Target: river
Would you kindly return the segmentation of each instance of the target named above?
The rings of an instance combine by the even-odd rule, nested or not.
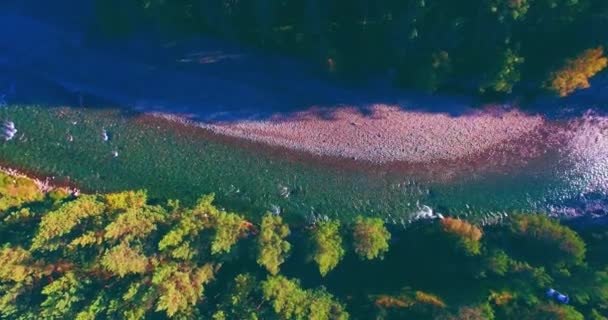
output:
[[[105,191],[127,188],[147,188],[153,196],[192,198],[197,194],[216,192],[219,203],[230,209],[261,212],[268,210],[309,220],[330,217],[350,218],[357,214],[381,216],[389,222],[406,226],[410,221],[444,215],[468,216],[484,223],[495,223],[514,211],[532,211],[561,216],[605,215],[608,202],[608,125],[601,90],[595,89],[564,100],[549,98],[538,100],[534,108],[522,111],[523,119],[541,119],[538,126],[461,157],[431,159],[424,162],[398,159],[381,164],[329,154],[266,145],[263,139],[251,139],[251,133],[227,137],[213,128],[218,125],[266,125],[278,117],[297,122],[289,131],[310,119],[292,118],[315,107],[334,112],[348,106],[366,120],[378,104],[394,106],[407,115],[420,114],[435,128],[443,126],[435,121],[438,115],[453,119],[464,119],[479,111],[470,97],[434,96],[388,89],[382,81],[362,84],[342,83],[318,76],[318,70],[298,61],[207,38],[170,39],[139,30],[132,38],[108,40],[88,34],[87,6],[79,7],[81,17],[62,20],[60,11],[45,15],[43,10],[29,10],[31,3],[19,5],[8,1],[0,14],[0,94],[6,105],[0,111],[0,120],[13,121],[20,133],[19,138],[0,144],[0,161],[4,164],[63,178],[90,190]],[[429,136],[428,141],[411,140],[403,154],[416,154],[425,143],[452,144],[441,136]],[[187,119],[187,125],[141,115],[155,111]],[[104,128],[112,134],[109,143],[103,143],[99,137]],[[499,105],[500,117],[518,108]],[[475,138],[492,130],[488,128],[468,135]],[[347,129],[360,123],[347,118]],[[456,134],[455,140],[476,141]],[[375,131],[382,123],[371,122]]]

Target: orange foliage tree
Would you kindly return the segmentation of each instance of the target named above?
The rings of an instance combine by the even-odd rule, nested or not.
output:
[[[438,308],[445,308],[446,306],[442,299],[435,295],[421,291],[416,291],[415,294],[415,298],[418,303],[424,304],[431,305]]]
[[[563,68],[551,74],[548,85],[549,88],[563,97],[568,95],[578,89],[588,88],[590,85],[588,80],[596,74],[608,66],[608,60],[604,55],[602,47],[588,49],[574,59],[568,59]]]
[[[455,235],[458,239],[459,244],[468,254],[475,255],[479,254],[480,252],[481,245],[479,240],[481,239],[483,234],[480,228],[466,221],[458,219],[450,218],[449,217],[441,220],[441,224],[445,232]]]
[[[387,295],[381,295],[376,298],[374,302],[377,307],[386,308],[406,308],[411,306],[415,304],[414,301],[405,297],[395,297]]]

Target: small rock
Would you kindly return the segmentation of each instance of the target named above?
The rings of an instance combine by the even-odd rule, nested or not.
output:
[[[2,128],[0,132],[0,137],[2,137],[5,141],[9,141],[13,139],[17,133],[17,129],[15,127],[14,123],[10,121],[5,121],[2,126]]]

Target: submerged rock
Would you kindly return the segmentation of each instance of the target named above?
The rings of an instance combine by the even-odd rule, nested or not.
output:
[[[276,205],[272,204],[271,207],[270,211],[275,215],[281,215],[282,211],[281,207],[280,207]]]
[[[279,186],[279,195],[283,198],[288,198],[290,196],[291,192],[288,187],[284,186]]]

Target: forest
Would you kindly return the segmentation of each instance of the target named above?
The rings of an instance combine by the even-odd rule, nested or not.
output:
[[[185,207],[177,200],[150,199],[143,190],[100,194],[82,194],[66,188],[49,186],[23,176],[0,172],[0,317],[4,319],[373,319],[608,319],[608,231],[600,226],[588,225],[575,229],[543,214],[513,214],[501,223],[484,227],[456,217],[414,223],[405,229],[385,224],[384,220],[362,214],[349,223],[328,219],[311,224],[288,225],[279,214],[267,213],[251,221],[241,214],[224,210],[212,195],[202,195],[194,206]]]
[[[397,86],[428,91],[463,92],[495,97],[506,96],[514,90],[521,94],[533,95],[547,91],[563,97],[590,85],[588,80],[608,65],[603,50],[608,38],[608,2],[601,0],[469,0],[455,2],[450,0],[282,0],[278,1],[206,0],[97,0],[98,21],[110,36],[127,35],[149,25],[141,22],[152,22],[163,30],[179,34],[201,33],[274,52],[295,56],[313,62],[319,70],[332,76],[353,81],[378,77],[390,79]]]

